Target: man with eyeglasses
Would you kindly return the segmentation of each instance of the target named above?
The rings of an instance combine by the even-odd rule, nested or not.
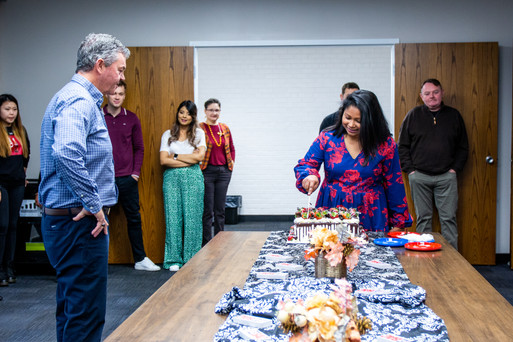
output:
[[[422,83],[420,96],[424,104],[416,107],[409,111],[401,125],[398,146],[402,171],[408,174],[409,184],[417,218],[416,227],[417,233],[432,232],[433,199],[439,214],[442,235],[454,248],[458,249],[458,232],[456,214],[458,202],[457,175],[463,170],[468,154],[468,141],[464,121],[459,111],[444,104],[442,100],[444,92],[439,81],[435,79],[428,79]]]

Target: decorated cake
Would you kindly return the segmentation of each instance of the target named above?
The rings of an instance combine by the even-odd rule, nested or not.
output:
[[[343,206],[339,206],[335,208],[298,208],[295,214],[294,225],[291,227],[288,240],[291,242],[308,243],[310,232],[319,227],[335,231],[347,233],[354,235],[358,235],[360,230],[359,223],[359,213],[353,208],[348,209]]]

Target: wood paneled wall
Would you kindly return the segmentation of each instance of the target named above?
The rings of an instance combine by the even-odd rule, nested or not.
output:
[[[465,122],[469,141],[469,155],[464,171],[458,175],[459,185],[459,207],[458,212],[459,252],[472,264],[495,264],[496,223],[497,155],[498,95],[498,45],[495,41],[484,43],[443,43],[421,44],[397,44],[395,50],[395,133],[398,138],[401,123],[409,110],[422,102],[419,95],[422,82],[429,78],[438,78],[444,89],[444,103],[459,110]],[[407,176],[403,173],[403,178],[407,187],[409,208],[414,217],[414,208],[410,195]],[[439,232],[440,228],[437,216],[433,220],[433,230]],[[485,161],[487,156],[494,158],[495,163],[488,165]]]
[[[395,69],[395,133],[398,137],[400,125],[407,111],[420,103],[419,88],[423,80],[432,77],[439,78],[445,90],[444,102],[460,110],[466,122],[470,145],[469,158],[464,172],[459,176],[460,200],[458,216],[460,252],[473,264],[495,264],[496,184],[497,164],[489,165],[483,161],[488,154],[497,160],[498,43],[446,43],[442,44],[397,44],[395,51],[396,58]],[[176,106],[185,99],[193,99],[193,47],[135,47],[130,49],[132,54],[127,63],[126,80],[128,86],[125,107],[135,112],[141,120],[145,146],[145,156],[139,185],[144,244],[147,255],[155,262],[162,262],[165,237],[165,227],[162,192],[162,169],[159,162],[160,135],[174,122]],[[110,217],[110,250],[109,263],[129,263],[133,262],[126,230],[126,224],[121,208],[115,207]],[[412,202],[407,188],[410,209],[414,215]]]
[[[147,256],[155,262],[159,263],[163,262],[165,235],[165,222],[163,206],[162,181],[163,170],[160,165],[159,156],[160,143],[163,132],[168,129],[175,120],[176,106],[185,99],[194,100],[193,69],[193,47],[130,47],[131,56],[128,60],[125,74],[127,86],[127,93],[124,107],[136,113],[141,121],[145,150],[143,165],[139,182],[139,188],[144,244]],[[110,217],[110,240],[109,263],[132,263],[133,259],[126,229],[126,221],[120,206],[115,206]]]

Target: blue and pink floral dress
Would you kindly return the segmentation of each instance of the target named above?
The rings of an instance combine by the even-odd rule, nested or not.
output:
[[[360,222],[364,229],[374,231],[387,231],[392,227],[398,227],[402,228],[411,226],[412,220],[408,210],[407,201],[401,171],[397,146],[391,136],[378,148],[376,155],[369,158],[368,164],[364,166],[364,156],[362,151],[354,160],[346,148],[343,136],[339,138],[334,135],[334,131],[320,133],[303,159],[299,160],[294,169],[296,177],[296,187],[302,192],[306,193],[302,186],[303,179],[309,175],[316,175],[320,180],[319,169],[324,162],[325,177],[319,191],[316,207],[325,207],[329,208],[342,205],[348,208],[356,208],[360,213]]]

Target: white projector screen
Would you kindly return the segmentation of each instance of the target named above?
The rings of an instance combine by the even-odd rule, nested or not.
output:
[[[318,133],[320,123],[325,116],[337,110],[340,104],[341,86],[348,81],[356,82],[361,88],[373,91],[377,95],[393,132],[393,44],[385,45],[315,46],[213,47],[195,47],[195,100],[198,107],[198,120],[204,121],[204,102],[211,97],[219,99],[222,106],[220,121],[228,125],[232,133],[236,150],[236,162],[227,195],[242,195],[241,215],[292,215],[298,207],[307,206],[307,197],[296,189],[293,168],[306,152]],[[310,200],[315,205],[316,194]]]

